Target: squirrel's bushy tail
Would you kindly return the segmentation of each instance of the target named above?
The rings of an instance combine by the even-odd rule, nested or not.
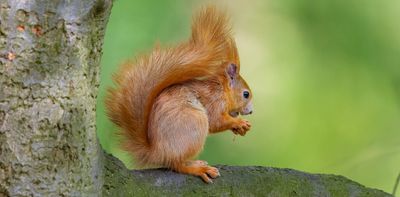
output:
[[[189,42],[182,44],[175,48],[163,49],[157,47],[152,51],[150,55],[140,57],[134,62],[125,63],[121,68],[113,77],[117,87],[109,89],[106,98],[106,106],[108,115],[115,124],[120,127],[121,131],[124,149],[131,152],[139,165],[145,165],[150,163],[148,156],[148,152],[151,146],[147,134],[148,124],[148,119],[151,109],[156,97],[166,88],[175,84],[182,83],[190,79],[207,77],[218,74],[223,68],[222,64],[230,59],[232,38],[230,36],[230,28],[225,14],[218,12],[215,7],[207,7],[201,11],[199,15],[194,18],[192,29],[192,36]]]

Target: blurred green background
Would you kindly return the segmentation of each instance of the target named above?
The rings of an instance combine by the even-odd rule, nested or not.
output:
[[[215,3],[226,10],[232,15],[233,28],[241,57],[242,74],[252,88],[254,95],[255,113],[247,118],[252,122],[254,128],[244,137],[235,137],[231,131],[209,136],[205,149],[199,157],[213,164],[248,165],[258,165],[290,168],[316,173],[331,173],[343,175],[368,186],[391,192],[397,174],[400,169],[400,1],[394,0],[349,0],[345,1],[279,0],[220,0]],[[188,38],[191,16],[196,9],[210,1],[165,0],[159,1],[117,0],[114,5],[106,34],[102,61],[101,82],[97,111],[98,135],[103,148],[127,162],[129,157],[117,147],[117,138],[112,134],[116,129],[106,117],[103,102],[106,88],[112,84],[111,77],[118,64],[127,59],[141,53],[150,51],[157,41],[165,45],[172,45]]]

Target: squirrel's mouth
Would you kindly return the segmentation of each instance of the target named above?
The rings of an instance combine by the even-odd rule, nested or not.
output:
[[[240,115],[238,114],[243,115],[247,115],[252,114],[252,111],[250,110],[245,110],[240,112],[236,111],[233,111],[229,113],[231,115],[229,116],[236,117]]]
[[[240,112],[241,115],[247,115],[252,114],[252,111],[247,111],[243,112]]]
[[[252,114],[253,110],[253,107],[252,102],[249,102],[245,107],[240,110],[240,114],[243,115],[247,115]]]
[[[238,114],[243,115],[248,115],[253,113],[253,107],[252,102],[248,102],[250,103],[247,103],[247,105],[239,109],[235,109],[228,113],[231,115],[229,116],[236,117],[240,115]]]
[[[228,114],[230,114],[230,116],[235,117],[239,116],[239,112],[237,111],[232,111]]]

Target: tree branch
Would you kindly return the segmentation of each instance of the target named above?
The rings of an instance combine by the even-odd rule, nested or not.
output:
[[[342,196],[392,196],[380,190],[368,188],[342,176],[323,174],[312,174],[290,169],[285,169],[256,166],[234,166],[218,165],[222,177],[216,178],[213,184],[206,184],[199,178],[192,176],[180,174],[164,169],[130,170],[126,169],[122,162],[105,152],[105,183],[103,189],[103,195],[108,196],[119,196],[123,195],[136,196],[190,196],[194,195],[209,196]]]

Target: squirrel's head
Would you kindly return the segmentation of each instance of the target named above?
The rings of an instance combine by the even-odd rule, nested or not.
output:
[[[230,106],[231,112],[230,110],[230,115],[234,117],[238,116],[239,114],[243,115],[247,115],[252,113],[253,111],[252,100],[252,93],[248,85],[245,80],[241,77],[239,73],[239,69],[237,65],[233,63],[229,63],[226,69],[226,75],[228,79],[230,92],[230,98],[232,101],[232,106]]]

